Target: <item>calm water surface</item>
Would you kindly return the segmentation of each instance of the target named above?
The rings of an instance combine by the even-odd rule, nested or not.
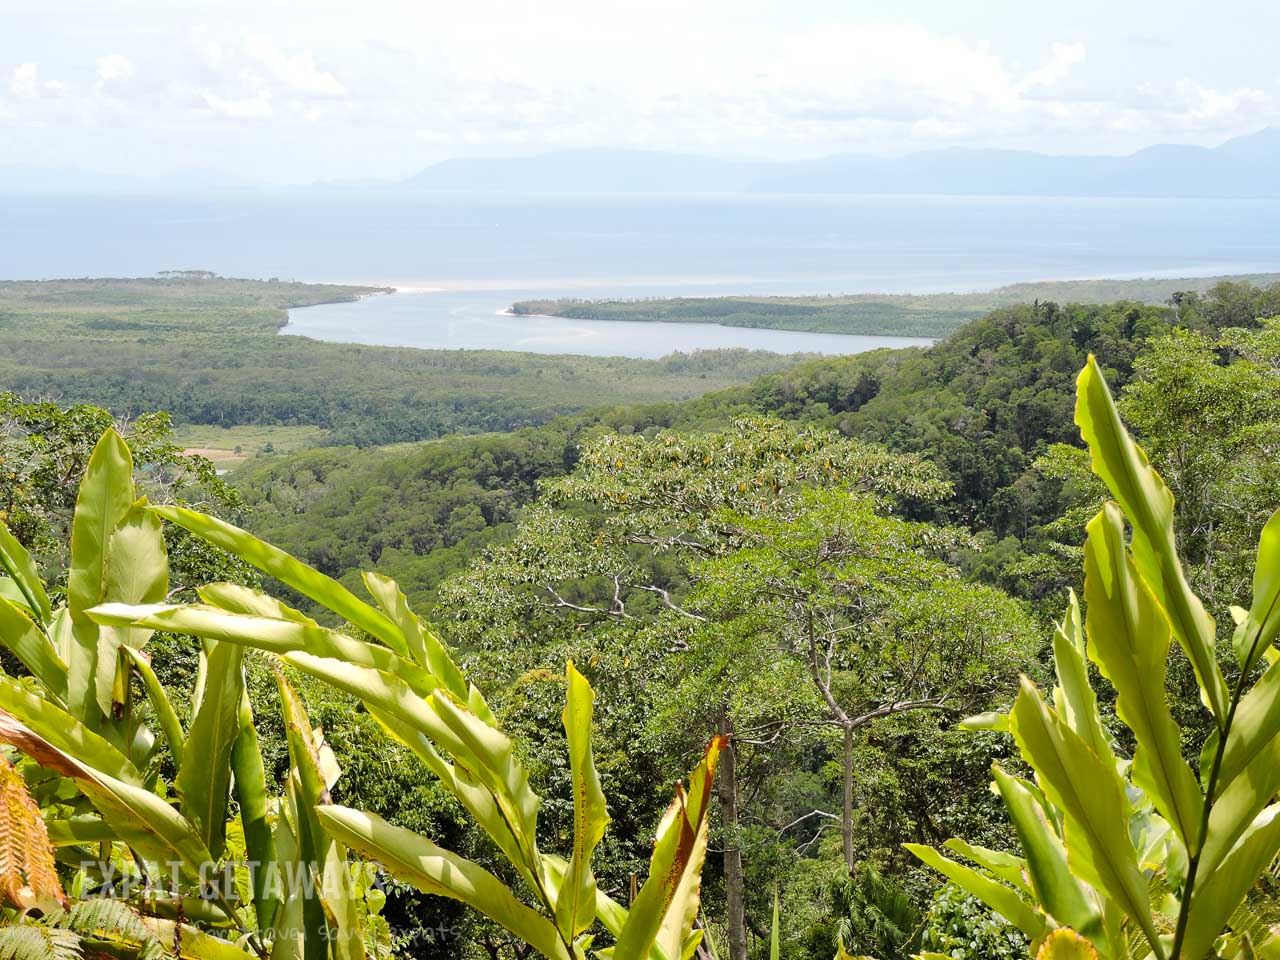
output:
[[[151,275],[163,269],[202,268],[228,276],[269,277],[444,289],[442,293],[401,294],[360,304],[295,311],[293,331],[336,341],[652,355],[702,346],[754,346],[782,350],[852,350],[871,345],[831,336],[703,327],[498,318],[495,314],[521,297],[972,291],[1018,281],[1137,276],[1195,276],[1280,270],[1280,200],[1248,200],[718,195],[479,197],[309,190],[196,198],[76,198],[0,196],[0,279]]]
[[[290,311],[290,325],[281,332],[334,341],[440,349],[498,349],[541,353],[658,358],[676,352],[735,347],[784,353],[852,354],[885,347],[929,345],[930,339],[830,334],[766,330],[697,323],[652,323],[629,321],[601,321],[506,315],[502,312],[511,302],[538,294],[530,290],[498,291],[422,291],[372,297],[353,303],[327,304]]]

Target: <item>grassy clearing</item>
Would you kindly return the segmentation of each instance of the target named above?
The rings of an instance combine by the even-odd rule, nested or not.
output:
[[[188,450],[206,457],[219,465],[232,466],[264,452],[291,453],[322,444],[328,432],[321,427],[309,426],[236,425],[228,427],[189,424],[177,426],[174,430],[174,441]]]

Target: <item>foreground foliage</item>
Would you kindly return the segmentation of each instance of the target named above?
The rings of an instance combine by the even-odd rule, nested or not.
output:
[[[707,833],[706,808],[720,744],[714,744],[660,823],[649,876],[628,910],[597,888],[589,861],[608,821],[590,746],[592,691],[571,664],[564,717],[576,787],[574,847],[568,860],[540,852],[536,841],[538,799],[480,692],[467,683],[440,641],[414,615],[393,582],[369,573],[365,581],[381,609],[370,606],[323,576],[224,522],[178,507],[154,507],[134,495],[132,459],[121,437],[110,429],[94,450],[76,503],[66,606],[55,607],[27,550],[0,526],[0,638],[31,675],[26,681],[0,675],[0,740],[18,748],[45,810],[52,843],[73,853],[70,887],[79,898],[100,890],[138,922],[115,925],[124,952],[148,953],[156,942],[183,956],[229,960],[246,956],[355,958],[385,950],[387,930],[373,919],[379,908],[364,867],[348,864],[348,847],[377,858],[391,873],[426,892],[457,898],[487,915],[548,957],[566,960],[586,954],[597,918],[616,939],[611,956],[672,960],[697,946],[693,923]],[[375,815],[333,804],[329,793],[341,772],[281,670],[276,679],[287,725],[291,768],[283,798],[270,798],[245,683],[244,660],[248,646],[353,695],[440,778],[508,859],[534,907],[487,870]],[[161,529],[165,518],[288,583],[376,639],[375,643],[327,629],[258,591],[226,582],[201,588],[202,605],[167,606],[168,563]],[[189,633],[204,642],[192,720],[185,730],[149,663],[143,647],[155,629]],[[3,867],[11,909],[61,899],[37,844],[20,859],[6,854]],[[9,946],[26,957],[59,945],[45,922]],[[161,778],[164,754],[176,772],[170,783]],[[223,874],[234,878],[234,890],[215,882]],[[135,682],[147,699],[135,701]]]
[[[1169,960],[1280,955],[1280,937],[1250,909],[1247,897],[1280,851],[1280,753],[1280,660],[1272,646],[1280,629],[1280,513],[1266,525],[1259,544],[1250,610],[1235,608],[1230,680],[1218,663],[1216,625],[1190,588],[1176,548],[1172,496],[1124,427],[1096,364],[1091,360],[1079,379],[1076,419],[1091,452],[1093,468],[1113,496],[1090,523],[1085,551],[1085,620],[1074,597],[1053,641],[1057,681],[1050,705],[1028,680],[1008,715],[975,718],[970,725],[1009,730],[1036,777],[1030,781],[996,766],[995,783],[1020,838],[1022,858],[952,840],[946,846],[982,868],[982,873],[925,846],[912,851],[1014,923],[1036,944],[1049,944],[1065,927],[1080,934],[1102,958],[1152,957]],[[1166,663],[1175,640],[1193,667],[1214,726],[1194,771],[1182,756],[1180,732],[1166,703]],[[1127,758],[1106,727],[1088,676],[1090,660],[1117,691],[1116,713],[1136,745]]]

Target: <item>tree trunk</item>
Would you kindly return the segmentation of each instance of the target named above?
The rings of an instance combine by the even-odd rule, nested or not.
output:
[[[855,868],[853,845],[853,795],[854,731],[852,725],[845,723],[843,727],[843,797],[841,826],[844,858],[847,868],[852,876]]]
[[[716,789],[720,807],[724,839],[723,863],[726,891],[729,960],[747,960],[747,942],[745,916],[745,882],[739,838],[738,805],[739,792],[736,771],[736,753],[731,726],[727,720],[722,723],[722,730],[729,735],[728,744],[720,756],[716,779]]]

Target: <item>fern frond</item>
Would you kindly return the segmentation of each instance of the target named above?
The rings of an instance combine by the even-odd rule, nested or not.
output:
[[[23,777],[4,756],[0,754],[0,897],[18,909],[28,909],[35,905],[66,904],[66,898],[56,873],[54,853],[39,806],[28,792]]]
[[[34,924],[19,924],[0,928],[0,960],[81,960],[80,937],[72,931]]]
[[[127,946],[136,956],[136,960],[159,960],[170,953],[166,945],[156,938],[140,914],[124,901],[106,898],[94,898],[75,902],[68,910],[50,917],[50,921],[75,932],[82,938]]]

